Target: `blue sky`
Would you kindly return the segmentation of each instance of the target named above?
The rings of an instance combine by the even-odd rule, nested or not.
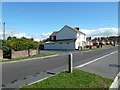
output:
[[[98,28],[111,28],[115,30],[115,28],[118,28],[118,5],[117,7],[118,3],[116,2],[15,2],[4,2],[3,5],[2,9],[2,13],[3,21],[6,22],[6,28],[9,32],[9,30],[13,30],[15,34],[19,33],[24,34],[28,36],[33,36],[37,39],[38,37],[44,33],[46,36],[46,33],[50,33],[51,32],[60,30],[64,25],[68,25],[72,27],[80,27],[80,29],[85,30],[97,30],[98,33],[100,29]]]

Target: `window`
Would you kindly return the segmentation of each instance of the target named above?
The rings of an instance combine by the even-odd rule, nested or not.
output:
[[[68,44],[70,43],[65,43]]]
[[[52,35],[51,40],[54,40],[54,37]]]
[[[50,40],[55,41],[56,40],[56,36],[52,36],[51,35]]]
[[[56,36],[54,36],[54,40],[56,40]]]
[[[58,43],[61,44],[63,43]]]

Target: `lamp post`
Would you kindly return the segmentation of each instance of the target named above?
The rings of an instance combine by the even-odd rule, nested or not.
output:
[[[5,40],[5,21],[3,24],[3,40]]]

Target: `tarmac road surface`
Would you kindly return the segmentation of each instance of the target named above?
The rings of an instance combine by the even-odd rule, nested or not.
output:
[[[47,58],[33,59],[35,60],[26,61],[11,63],[7,63],[2,65],[2,87],[5,88],[20,88],[18,87],[23,86],[36,81],[50,76],[67,69],[68,67],[68,58],[69,60],[68,54],[64,54],[66,55],[61,55]],[[118,47],[111,47],[113,48],[97,50],[93,51],[89,51],[73,53],[74,63],[73,67],[74,66],[75,67],[82,64],[86,63],[100,57],[118,50]],[[91,65],[89,69],[83,68],[81,69],[88,70],[92,70],[93,66],[98,66],[97,68],[99,68],[98,75],[101,71],[101,69],[103,70],[104,68],[105,67],[101,68],[100,70],[99,66],[100,66],[99,64],[103,62],[104,62],[103,66],[104,66],[106,62],[106,65],[110,63],[107,62],[107,60],[113,64],[114,64],[112,60],[114,60],[114,58],[116,63],[117,63],[116,58],[117,54],[115,54],[105,59],[105,61],[103,60],[95,65],[93,64]],[[113,78],[115,74],[112,76],[111,74],[110,78]],[[112,71],[112,69],[114,68],[110,67]],[[94,68],[93,72],[95,70]],[[108,72],[107,72],[105,73],[110,73]],[[109,60],[110,58],[111,60]]]

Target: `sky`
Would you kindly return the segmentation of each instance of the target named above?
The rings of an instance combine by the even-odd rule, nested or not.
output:
[[[119,2],[119,0],[16,0],[18,1],[14,0],[2,0],[5,2]]]
[[[118,33],[118,3],[116,2],[3,2],[2,5],[2,19],[6,24],[6,37],[9,36],[15,36],[19,38],[24,36],[29,38],[32,37],[37,41],[42,40],[48,37],[54,31],[58,31],[63,27],[66,25],[68,25],[72,27],[79,27],[82,32],[86,33],[87,36],[97,37],[104,36],[110,36],[117,35]],[[0,28],[0,38],[2,38],[2,28]]]

